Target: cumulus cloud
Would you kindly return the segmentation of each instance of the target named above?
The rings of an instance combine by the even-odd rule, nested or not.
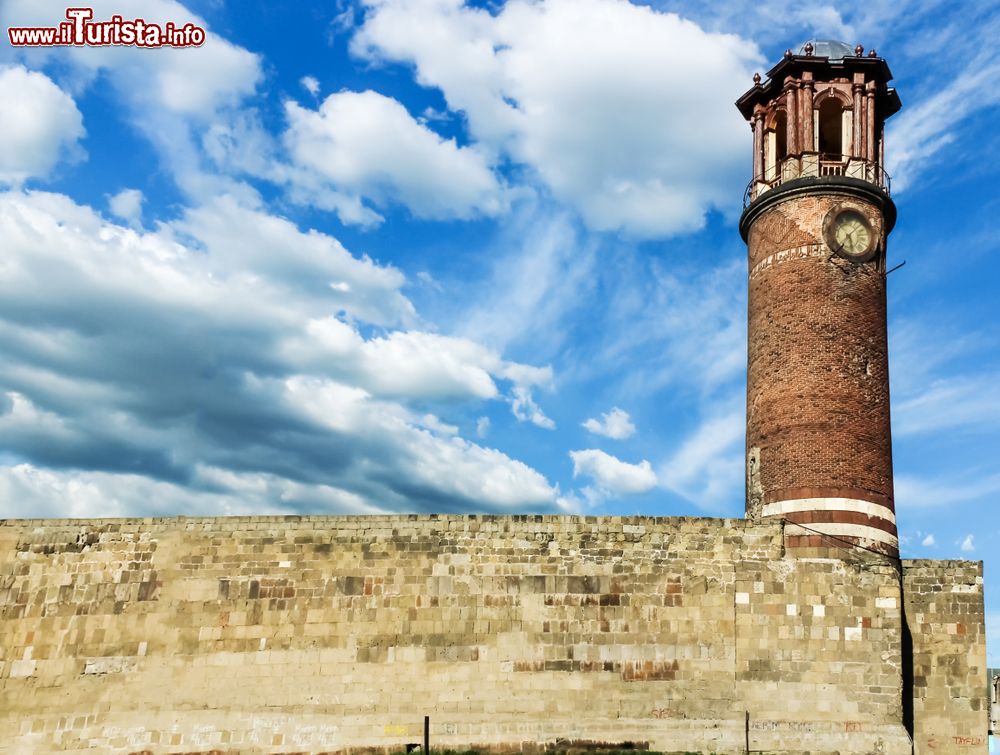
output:
[[[469,340],[417,331],[396,331],[387,336],[365,339],[348,323],[332,317],[308,322],[304,332],[289,340],[282,349],[298,364],[348,377],[364,385],[377,394],[441,399],[454,397],[495,398],[499,393],[493,375],[509,377],[510,364],[501,359],[497,353]],[[527,391],[527,386],[521,385],[518,390]]]
[[[179,220],[171,224],[171,228],[211,250],[204,262],[217,274],[246,268],[261,277],[260,285],[285,287],[299,297],[319,298],[329,309],[318,310],[325,315],[330,312],[344,312],[368,322],[386,326],[409,325],[416,319],[413,305],[399,292],[406,279],[397,269],[377,264],[367,257],[354,257],[336,238],[314,231],[302,232],[289,220],[242,205],[231,197],[223,196],[203,205],[188,209]],[[290,300],[285,306],[292,307],[295,303]]]
[[[974,539],[974,535],[969,534],[961,541],[960,548],[963,552],[972,552],[975,550]]]
[[[202,119],[209,118],[221,108],[235,103],[254,90],[261,74],[259,57],[219,36],[208,29],[205,43],[199,47],[177,49],[163,48],[153,52],[132,48],[108,47],[52,48],[44,53],[70,63],[81,74],[95,79],[99,73],[106,73],[118,92],[130,104]],[[31,26],[51,26],[65,20],[66,4],[50,0],[6,0],[4,4],[4,25]],[[142,0],[140,16],[147,22],[162,24],[170,22],[180,26],[188,22],[207,28],[207,22],[182,4],[173,0]],[[114,15],[125,15],[121,4],[105,0],[99,0],[87,6],[94,8],[94,21],[108,20]]]
[[[309,418],[336,433],[346,434],[363,449],[372,446],[366,463],[376,467],[369,472],[376,481],[384,474],[393,477],[398,476],[400,467],[406,470],[405,492],[415,498],[452,511],[462,504],[479,509],[486,505],[497,509],[552,504],[555,492],[539,473],[493,449],[484,448],[456,437],[441,438],[426,430],[414,427],[398,404],[373,400],[363,390],[321,379],[295,377],[286,381],[287,401]],[[406,500],[399,500],[396,505],[407,505]]]
[[[601,420],[589,418],[581,425],[592,433],[615,439],[625,439],[633,435],[636,429],[630,420],[629,413],[615,406],[610,412],[602,413]]]
[[[921,545],[925,547],[930,547],[936,545],[936,540],[933,534],[927,534],[921,541]]]
[[[45,178],[62,159],[74,159],[83,155],[78,143],[84,135],[83,118],[72,97],[61,89],[44,74],[28,70],[20,65],[0,66],[0,100],[3,104],[3,116],[0,120],[0,184],[20,185],[30,178]]]
[[[551,380],[551,370],[510,362],[472,341],[405,329],[414,319],[413,307],[399,290],[406,281],[397,270],[352,255],[333,238],[222,197],[148,233],[120,226],[58,194],[10,192],[0,195],[0,236],[6,240],[0,270],[0,380],[0,431],[8,464],[1,481],[10,491],[2,516],[31,515],[27,502],[71,492],[81,511],[96,516],[101,496],[108,498],[108,513],[231,512],[253,510],[368,512],[377,510],[508,511],[559,509],[558,492],[540,473],[503,453],[463,439],[441,413],[462,402],[473,405]],[[360,323],[380,323],[381,335],[364,336]]]
[[[637,464],[627,463],[596,448],[568,452],[574,466],[573,477],[583,475],[593,479],[598,490],[604,494],[616,496],[646,492],[657,485],[657,477],[649,462],[644,460]]]
[[[239,118],[239,109],[255,91],[262,76],[260,57],[214,33],[205,20],[180,3],[169,0],[143,0],[140,16],[148,22],[184,24],[190,22],[207,29],[206,43],[196,48],[145,50],[126,47],[59,47],[6,52],[7,56],[23,56],[34,67],[50,66],[59,70],[81,92],[98,82],[112,91],[126,118],[159,152],[164,169],[170,173],[186,196],[204,200],[225,193],[241,192],[248,198],[256,197],[256,191],[210,169],[199,144],[206,127]],[[4,25],[49,26],[65,19],[66,5],[50,0],[4,0]],[[92,4],[95,20],[108,20],[114,15],[126,15],[120,3],[101,0]]]
[[[131,224],[137,224],[140,219],[144,197],[142,191],[135,189],[125,189],[110,197],[108,201],[109,209],[114,216]]]
[[[356,208],[362,197],[381,207],[393,201],[405,205],[415,216],[423,218],[467,218],[479,215],[497,215],[503,208],[502,192],[483,154],[473,147],[459,147],[454,140],[446,140],[413,118],[398,101],[372,91],[339,93],[329,96],[315,112],[292,102],[285,103],[289,127],[283,138],[295,165],[305,171],[292,180],[299,200],[332,204],[345,222],[376,222],[377,216],[371,212],[358,216],[340,209],[341,202]],[[309,199],[317,186],[332,193]]]
[[[195,485],[180,485],[135,474],[98,471],[57,470],[41,468],[25,462],[9,466],[0,466],[0,500],[7,502],[17,501],[17,516],[36,518],[81,518],[147,516],[225,516],[298,513],[306,505],[313,511],[343,514],[372,514],[381,512],[357,495],[330,485],[306,485],[275,475],[231,472],[227,470],[199,466],[194,471]],[[3,515],[11,514],[9,504]]]
[[[484,145],[529,167],[556,197],[575,206],[592,229],[625,231],[640,236],[660,236],[700,228],[708,208],[733,205],[732,186],[742,178],[749,135],[731,102],[749,86],[751,71],[763,61],[756,46],[734,35],[710,33],[678,16],[615,0],[511,0],[495,14],[452,0],[430,3],[420,0],[372,1],[365,22],[352,39],[353,53],[370,60],[413,64],[419,83],[441,89],[451,109],[465,113],[472,135]]]

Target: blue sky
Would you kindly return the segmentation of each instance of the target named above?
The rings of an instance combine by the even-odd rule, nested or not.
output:
[[[873,46],[889,61],[904,107],[890,122],[886,146],[900,220],[889,243],[889,264],[908,263],[888,278],[896,504],[905,557],[985,559],[988,623],[1000,636],[1000,583],[994,544],[1000,532],[1000,357],[999,186],[1000,10],[992,3],[899,2],[779,3],[683,2],[383,0],[330,3],[120,2],[96,4],[95,16],[198,23],[209,31],[205,46],[179,50],[0,48],[0,356],[0,517],[264,513],[493,512],[741,516],[743,508],[746,262],[736,223],[751,163],[749,130],[731,103],[786,50],[813,36]],[[66,7],[46,0],[0,0],[0,25],[56,25]]]

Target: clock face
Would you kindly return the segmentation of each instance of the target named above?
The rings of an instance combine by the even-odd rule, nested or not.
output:
[[[826,239],[831,248],[839,255],[856,262],[862,262],[870,260],[876,250],[876,235],[866,217],[860,212],[854,209],[837,209],[828,216],[825,231]]]
[[[866,222],[854,213],[843,213],[836,222],[835,237],[836,241],[841,250],[852,256],[862,255],[867,251],[871,241],[871,235]]]

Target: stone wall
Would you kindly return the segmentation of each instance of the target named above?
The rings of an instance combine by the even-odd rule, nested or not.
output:
[[[690,518],[389,516],[0,522],[0,751],[205,752],[321,752],[370,747],[398,749],[421,738],[423,715],[430,715],[432,748],[484,745],[514,749],[568,741],[637,742],[663,752],[743,752],[745,748],[775,752],[910,753],[902,702],[904,644],[899,572],[889,559],[861,552],[844,560],[785,558],[782,525]],[[982,637],[982,585],[965,579],[976,565],[911,565],[907,576],[918,588],[930,574],[962,586],[948,612],[979,601],[979,613],[965,616],[966,637]],[[958,660],[946,684],[966,695],[964,668]],[[928,648],[943,630],[929,620]],[[931,667],[929,689],[941,687]]]
[[[906,625],[912,638],[913,709],[915,753],[961,752],[980,753],[986,748],[989,719],[986,642],[984,623],[983,562],[912,560],[903,562]]]

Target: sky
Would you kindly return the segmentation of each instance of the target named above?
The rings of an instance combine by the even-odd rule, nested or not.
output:
[[[988,633],[1000,640],[1000,296],[1000,229],[1000,56],[1000,5],[919,0],[823,2],[627,2],[623,0],[344,0],[322,3],[121,0],[93,4],[95,21],[122,17],[205,29],[200,47],[16,47],[0,42],[0,416],[0,518],[394,512],[742,516],[746,361],[746,250],[736,228],[751,164],[751,133],[732,103],[783,55],[811,38],[834,38],[876,49],[889,62],[904,108],[887,124],[886,153],[899,220],[889,242],[888,299],[896,504],[903,557],[984,559]],[[58,25],[67,7],[47,0],[0,0],[0,27]],[[1000,642],[990,640],[989,665],[1000,666]]]

